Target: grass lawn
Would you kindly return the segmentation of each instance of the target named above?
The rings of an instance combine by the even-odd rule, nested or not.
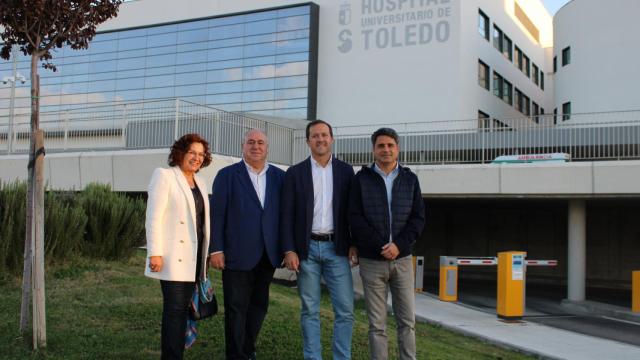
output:
[[[143,277],[144,253],[140,252],[128,261],[108,262],[80,259],[72,263],[48,267],[46,280],[47,312],[47,349],[36,354],[30,350],[31,338],[23,339],[18,336],[21,283],[19,277],[0,280],[0,359],[157,359],[160,355],[159,348],[162,299],[159,282]],[[258,341],[257,349],[260,360],[302,359],[302,346],[299,322],[299,301],[295,289],[275,284],[271,286],[270,308]],[[529,359],[524,355],[510,351],[427,324],[418,324],[416,330],[418,359]],[[224,359],[223,314],[200,322],[198,342],[185,353],[187,359]],[[368,359],[366,314],[362,300],[356,303],[356,319],[353,336],[353,359]],[[324,293],[321,314],[322,319],[323,353],[325,359],[331,359],[331,320],[333,316],[328,298]],[[396,355],[395,324],[390,317],[389,330],[391,359]],[[220,274],[215,273],[217,300],[222,301]]]

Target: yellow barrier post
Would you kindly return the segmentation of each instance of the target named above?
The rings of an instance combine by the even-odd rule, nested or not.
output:
[[[511,251],[507,252],[502,252],[498,253],[498,273],[497,296],[497,305],[496,309],[498,317],[511,320],[517,319],[521,319],[524,314],[525,302],[525,288],[526,266],[525,264],[526,252],[516,251]]]
[[[640,312],[640,271],[633,271],[632,274],[632,312]]]
[[[439,297],[440,301],[453,302],[457,301],[458,294],[457,290],[458,274],[458,266],[456,257],[440,256],[439,289]]]

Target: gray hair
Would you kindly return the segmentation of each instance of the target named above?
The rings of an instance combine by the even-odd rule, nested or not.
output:
[[[266,133],[266,132],[260,129],[255,128],[251,128],[245,132],[243,136],[242,142],[243,146],[246,142],[250,134],[256,132],[263,134],[266,140],[267,145],[269,143],[267,134]]]

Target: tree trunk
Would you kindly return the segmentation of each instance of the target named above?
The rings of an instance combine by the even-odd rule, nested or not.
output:
[[[31,125],[30,150],[28,167],[27,218],[25,244],[25,259],[23,278],[23,289],[20,330],[23,335],[26,331],[29,313],[29,306],[30,290],[33,290],[33,344],[34,348],[46,346],[46,334],[44,286],[44,183],[43,176],[44,154],[44,133],[39,130],[39,77],[37,71],[38,61],[41,54],[34,52],[31,59]]]

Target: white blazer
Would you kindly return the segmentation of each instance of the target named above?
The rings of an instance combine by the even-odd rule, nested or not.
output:
[[[157,279],[171,281],[196,281],[195,276],[197,260],[197,239],[195,205],[192,192],[183,173],[177,165],[169,169],[161,168],[155,168],[148,189],[148,197],[145,222],[147,246],[147,257],[145,269],[145,276]],[[203,197],[205,214],[204,219],[204,236],[202,256],[202,274],[205,270],[210,236],[210,225],[208,193],[204,181],[195,174],[194,180]],[[149,268],[149,256],[163,256],[163,266],[161,272],[151,272]]]

